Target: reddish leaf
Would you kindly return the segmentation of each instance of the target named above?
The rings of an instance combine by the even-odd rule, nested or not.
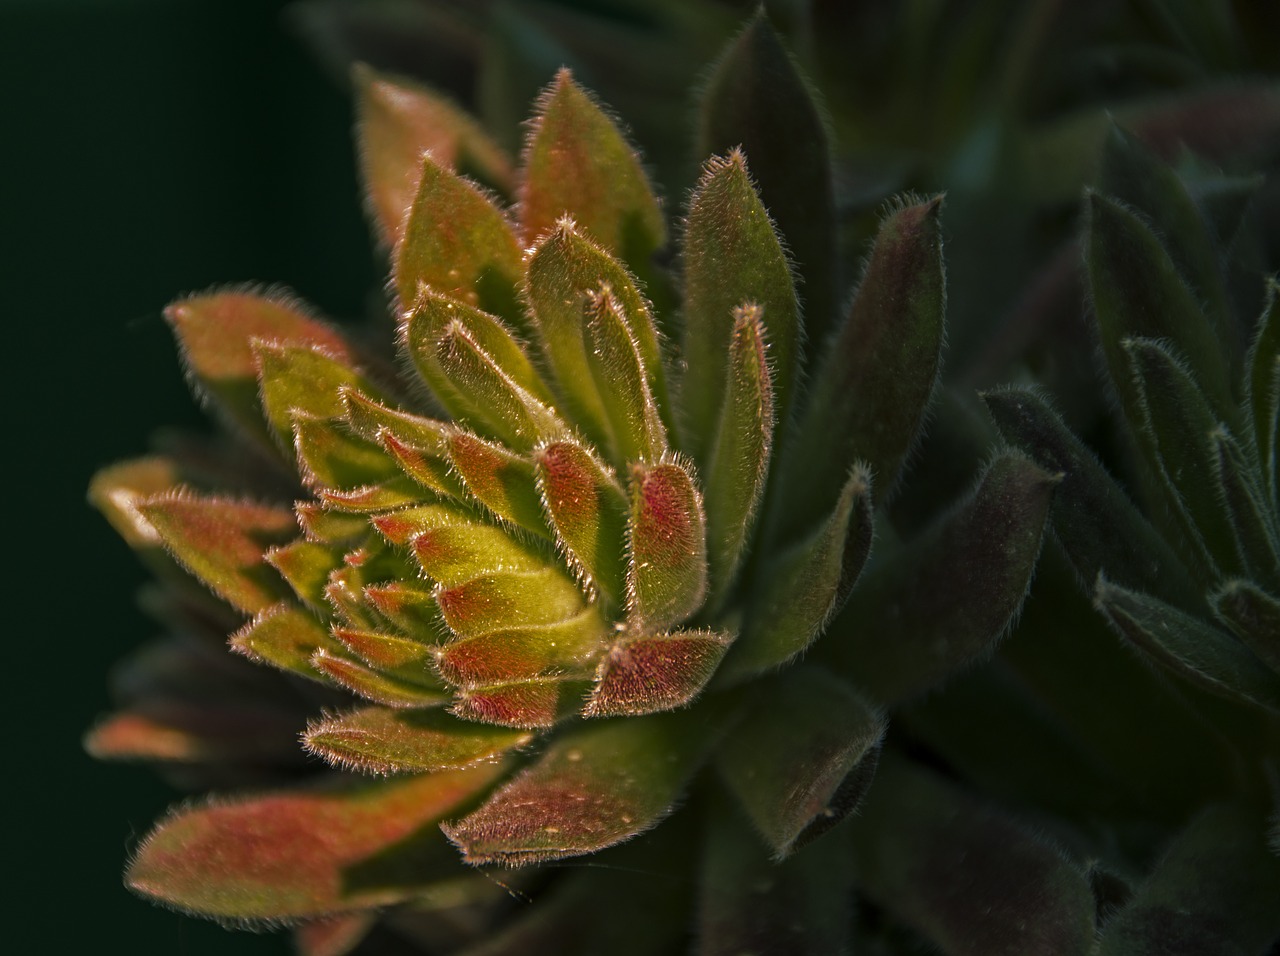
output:
[[[654,465],[635,465],[631,476],[629,529],[628,610],[638,630],[659,631],[681,622],[700,607],[706,593],[707,569],[705,525],[701,497],[687,468],[676,461]]]
[[[547,677],[496,685],[459,690],[451,712],[465,720],[523,729],[547,728],[579,710],[582,695],[587,685],[585,681],[568,680],[558,677]]]
[[[378,919],[375,911],[358,911],[305,922],[293,929],[294,945],[300,956],[346,956],[363,940]]]
[[[448,695],[427,683],[429,676],[424,670],[421,682],[409,680],[366,666],[348,658],[320,648],[311,658],[312,666],[331,680],[364,698],[388,707],[399,708],[420,708],[441,705],[448,701]]]
[[[452,461],[470,493],[498,517],[545,538],[551,538],[543,515],[532,463],[499,446],[462,431],[451,434],[449,445]]]
[[[682,631],[651,636],[624,638],[613,645],[601,661],[592,693],[583,710],[584,715],[595,717],[644,714],[674,709],[688,704],[697,696],[710,679],[732,639],[732,634],[705,631]]]
[[[428,643],[373,631],[338,626],[333,628],[333,634],[349,651],[374,668],[390,671],[413,668],[426,672],[426,663],[433,653],[434,648]]]
[[[565,621],[537,627],[506,627],[469,637],[452,640],[437,650],[436,665],[439,672],[447,681],[466,687],[480,687],[528,678],[566,674],[585,676],[589,673],[608,633],[608,627],[596,608],[592,607]]]

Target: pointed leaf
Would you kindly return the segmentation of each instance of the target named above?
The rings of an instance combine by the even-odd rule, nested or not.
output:
[[[771,684],[767,695],[733,728],[717,752],[718,771],[779,859],[830,829],[856,808],[872,781],[886,724],[885,718],[841,680],[816,668],[802,666],[791,669]]]
[[[519,542],[500,528],[473,522],[440,527],[417,534],[412,541],[412,548],[420,566],[428,577],[447,588],[458,586],[483,574],[496,571],[536,572],[544,569],[551,563],[546,556]]]
[[[1219,806],[1204,811],[1176,838],[1147,881],[1137,891],[1132,900],[1105,925],[1099,956],[1164,956],[1218,953],[1263,953],[1280,935],[1280,860],[1266,851],[1263,826],[1248,814],[1234,808]]]
[[[429,496],[417,483],[406,477],[396,477],[380,483],[342,490],[330,489],[319,489],[318,495],[322,502],[334,510],[357,514],[371,514],[401,508],[419,503]]]
[[[384,245],[396,246],[421,177],[423,153],[428,152],[444,167],[472,175],[491,185],[509,189],[514,177],[509,158],[492,142],[476,120],[442,96],[407,79],[381,74],[359,63],[352,72],[357,92],[357,135],[362,174],[371,218]]]
[[[333,682],[370,701],[393,708],[413,709],[442,705],[448,702],[450,696],[427,682],[431,679],[424,669],[421,682],[393,675],[365,665],[346,656],[321,648],[311,658],[312,667]]]
[[[1135,336],[1170,340],[1178,353],[1192,361],[1191,371],[1204,389],[1218,418],[1227,418],[1233,407],[1227,362],[1214,330],[1158,238],[1140,217],[1127,207],[1093,192],[1087,196],[1086,259],[1090,288],[1104,356],[1127,419],[1135,429],[1141,428],[1142,414],[1130,380],[1122,342]]]
[[[591,695],[583,709],[584,715],[591,717],[646,714],[674,709],[689,704],[702,690],[710,679],[732,640],[732,634],[707,630],[679,631],[657,635],[624,637],[616,642],[602,658]]]
[[[614,461],[620,465],[633,461],[658,461],[667,449],[666,433],[658,409],[650,392],[643,360],[620,303],[606,284],[588,294],[584,324],[589,368],[605,409]]]
[[[1211,602],[1216,613],[1247,646],[1275,672],[1280,673],[1280,600],[1248,581],[1232,580],[1224,584],[1214,595]]]
[[[465,720],[518,729],[546,729],[575,713],[579,708],[586,682],[556,676],[459,690],[451,709],[452,713]]]
[[[286,545],[269,548],[264,554],[264,560],[274,568],[288,583],[299,599],[303,601],[311,611],[324,614],[327,610],[324,593],[330,574],[342,565],[342,549],[325,543],[300,539]]]
[[[744,631],[722,668],[722,680],[736,682],[781,665],[804,651],[821,633],[846,600],[869,555],[873,533],[870,479],[863,468],[854,468],[832,513],[813,535],[767,565],[758,589],[750,600],[751,609],[744,624]]]
[[[282,603],[264,609],[250,622],[228,639],[231,649],[252,659],[313,680],[324,681],[323,677],[310,662],[317,651],[322,649],[339,653],[341,646],[313,614],[286,603]]]
[[[1068,428],[1040,394],[1032,390],[1011,388],[985,393],[983,399],[1004,439],[1039,463],[1048,472],[1063,475],[1053,503],[1053,530],[1080,579],[1090,586],[1100,572],[1116,583],[1145,591],[1190,611],[1201,604],[1200,590],[1163,537],[1150,525],[1088,449]]]
[[[350,488],[374,484],[398,476],[401,472],[393,459],[380,448],[350,434],[339,428],[337,419],[320,419],[299,413],[294,415],[293,442],[297,457],[299,474],[308,485],[335,488]]]
[[[424,642],[435,642],[447,632],[431,590],[426,587],[418,587],[402,581],[393,581],[382,584],[366,586],[364,590],[365,597],[369,604],[391,624],[406,634]]]
[[[337,512],[326,509],[320,501],[300,501],[295,503],[294,510],[299,524],[307,540],[340,546],[349,545],[367,536],[369,526],[366,518],[362,515]]]
[[[746,303],[734,309],[734,321],[729,349],[724,398],[707,468],[706,503],[711,594],[707,604],[714,608],[727,592],[744,557],[769,470],[775,420],[774,392],[761,306]]]
[[[524,156],[523,179],[520,190],[520,215],[524,241],[529,244],[551,229],[564,214],[574,218],[606,249],[627,261],[642,263],[666,241],[665,219],[637,156],[616,125],[572,78],[568,69],[561,69],[538,101]]]
[[[588,854],[625,840],[652,827],[667,816],[705,752],[717,725],[703,713],[691,711],[636,720],[611,721],[572,731],[558,738],[541,757],[498,791],[473,814],[443,826],[446,835],[463,853],[465,861],[474,864],[499,863],[515,866]]]
[[[946,956],[1026,956],[1035,952],[1060,956],[1086,956],[1094,952],[1094,898],[1084,873],[1067,861],[1057,847],[1003,813],[983,805],[933,773],[887,755],[851,829],[859,886],[873,901],[916,928]]]
[[[460,636],[471,636],[502,628],[546,625],[564,621],[579,614],[585,606],[585,598],[572,580],[559,569],[543,568],[536,571],[498,571],[485,574],[457,586],[437,588],[436,599],[450,628]]]
[[[497,517],[544,538],[551,538],[543,513],[532,462],[502,447],[465,432],[457,431],[450,436],[449,447],[452,462],[468,491]]]
[[[207,497],[177,491],[139,500],[134,504],[138,512],[177,560],[216,594],[238,609],[252,615],[288,595],[288,587],[264,559],[264,552],[271,546],[285,543],[296,535],[297,526],[292,511],[227,498]]]
[[[820,649],[840,661],[840,670],[881,704],[893,704],[924,692],[991,651],[1016,618],[1025,598],[1040,550],[1043,531],[1058,480],[1019,455],[1007,453],[995,459],[968,500],[884,564],[860,586],[833,629],[842,639],[825,641]]]
[[[688,368],[680,392],[690,431],[689,447],[697,461],[706,461],[718,423],[725,418],[726,393],[732,386],[732,354],[724,343],[737,341],[737,309],[745,303],[754,303],[761,312],[762,340],[767,341],[778,419],[786,422],[789,413],[794,381],[799,369],[802,334],[796,291],[785,253],[773,225],[750,180],[741,151],[731,151],[726,158],[709,160],[690,204],[684,239],[685,292],[682,358]]]
[[[91,480],[88,492],[89,501],[103,516],[131,549],[141,554],[149,554],[160,550],[161,540],[156,530],[138,510],[138,502],[176,488],[181,482],[178,466],[169,458],[151,456],[118,463],[98,471]]]
[[[521,315],[515,290],[523,269],[520,245],[504,214],[484,192],[473,183],[449,169],[430,153],[422,157],[422,172],[400,244],[395,251],[394,285],[402,307],[408,310],[418,299],[423,285],[477,308],[519,323]]]
[[[333,636],[350,652],[373,668],[390,672],[404,671],[404,676],[411,678],[415,672],[424,676],[428,673],[427,661],[433,657],[434,647],[428,643],[378,631],[353,628],[339,625],[332,629]]]
[[[479,763],[491,763],[511,749],[524,746],[532,740],[532,734],[465,722],[435,710],[393,710],[380,707],[369,707],[342,715],[311,722],[302,739],[307,749],[343,769],[377,773],[412,773],[459,769]]]
[[[394,847],[430,862],[434,841],[425,828],[483,789],[501,774],[501,766],[488,766],[355,786],[314,788],[206,804],[174,813],[147,836],[125,877],[133,890],[191,913],[230,919],[275,919],[305,917],[397,902],[413,893],[413,882],[395,878],[396,873],[410,872],[401,859],[399,869],[381,873],[375,858]]]
[[[1280,714],[1280,675],[1270,670],[1246,647],[1231,635],[1208,623],[1184,613],[1148,595],[1128,590],[1110,582],[1100,575],[1094,593],[1095,604],[1119,634],[1166,668],[1218,695],[1250,702]]]
[[[879,498],[887,496],[896,485],[903,462],[918,433],[939,372],[944,329],[945,285],[939,225],[940,197],[927,202],[898,208],[883,221],[854,299],[814,380],[800,440],[800,448],[827,465],[820,469],[805,455],[797,455],[790,479],[791,491],[810,500],[809,520],[816,516],[813,507],[833,500],[855,459],[867,462]]]
[[[688,470],[677,461],[650,466],[635,465],[631,477],[628,546],[627,596],[628,612],[639,630],[658,631],[683,621],[700,607],[705,596],[707,571],[705,524],[701,497]]]
[[[1277,475],[1277,445],[1280,438],[1280,282],[1273,278],[1267,282],[1267,299],[1249,355],[1249,369],[1247,381],[1248,398],[1257,451],[1266,487],[1274,507],[1280,509],[1280,479]]]
[[[140,704],[137,709],[128,709],[115,713],[96,725],[83,741],[86,751],[97,760],[140,760],[185,764],[223,762],[245,764],[287,765],[295,761],[299,717],[288,710],[264,705],[246,706],[241,702],[219,704],[174,702],[152,699]]]
[[[436,665],[441,676],[452,683],[473,688],[537,677],[566,674],[584,677],[590,674],[595,659],[604,646],[610,630],[596,608],[589,608],[572,618],[549,625],[505,628],[451,641],[437,650]]]
[[[775,31],[761,11],[729,47],[706,84],[699,112],[699,155],[723,155],[738,146],[747,155],[762,198],[805,280],[801,291],[808,339],[814,349],[826,342],[836,310],[835,226],[832,211],[835,207],[827,137],[814,100]]]
[[[595,458],[587,447],[571,439],[541,445],[534,453],[535,470],[541,499],[559,545],[587,585],[598,589],[614,604],[620,603],[624,593],[627,499],[613,472]]]
[[[669,430],[672,426],[663,367],[659,341],[652,314],[633,277],[619,261],[582,234],[571,220],[564,220],[535,247],[527,263],[526,295],[537,324],[539,343],[567,414],[593,443],[603,448],[608,446],[607,414],[590,371],[583,330],[584,307],[589,293],[607,284],[620,305],[645,366],[649,388]]]
[[[200,295],[173,303],[164,314],[179,342],[185,366],[202,397],[207,400],[225,423],[261,440],[266,447],[276,447],[264,425],[258,386],[258,363],[253,343],[260,341],[323,349],[331,354],[353,359],[350,348],[337,329],[310,316],[301,305],[287,295],[256,295],[244,291]]]
[[[1280,532],[1276,517],[1265,503],[1264,492],[1258,484],[1261,475],[1251,468],[1243,450],[1224,426],[1218,426],[1209,437],[1214,456],[1212,464],[1216,480],[1214,491],[1219,507],[1233,539],[1234,553],[1248,574],[1260,581],[1268,581],[1280,587]]]
[[[391,544],[408,548],[416,536],[430,530],[455,526],[464,526],[478,522],[474,512],[459,503],[451,502],[431,502],[378,515],[371,519],[371,524]]]

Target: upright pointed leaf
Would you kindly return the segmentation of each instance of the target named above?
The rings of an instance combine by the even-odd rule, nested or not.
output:
[[[720,419],[731,374],[731,360],[724,344],[735,339],[736,308],[753,302],[762,312],[763,339],[769,344],[777,417],[785,422],[789,413],[794,381],[799,367],[802,332],[798,301],[787,258],[769,215],[751,183],[741,151],[731,151],[727,157],[709,160],[690,203],[683,248],[685,281],[683,359],[687,367],[680,394],[690,430],[688,447],[696,460],[705,462]]]
[[[717,765],[720,773],[778,859],[825,832],[853,811],[871,784],[886,723],[884,717],[841,680],[821,670],[800,665],[769,684],[768,692],[733,728],[718,750]]]
[[[1022,606],[1040,550],[1043,531],[1058,480],[1019,455],[1007,453],[993,460],[970,499],[884,564],[861,584],[833,628],[841,639],[824,641],[820,652],[839,662],[840,671],[884,705],[899,702],[929,689],[986,654],[1005,633]]]
[[[836,310],[835,227],[832,212],[835,206],[826,132],[811,93],[762,11],[731,44],[708,81],[699,112],[699,155],[722,155],[739,146],[748,157],[764,206],[768,209],[806,281],[801,290],[808,340],[814,350],[826,341]]]
[[[607,250],[629,262],[642,263],[666,241],[665,219],[637,157],[615,124],[573,79],[568,69],[561,69],[539,100],[524,157],[524,169],[520,192],[520,215],[524,241],[530,243],[551,229],[562,216],[572,216]]]
[[[1236,579],[1225,583],[1212,598],[1212,605],[1216,613],[1249,648],[1276,673],[1280,674],[1280,600],[1248,581]]]
[[[551,537],[545,521],[532,462],[502,447],[462,431],[455,431],[449,437],[449,452],[455,469],[462,479],[468,491],[497,517],[544,538]]]
[[[1250,351],[1247,384],[1248,398],[1257,451],[1264,478],[1273,506],[1280,510],[1280,494],[1277,490],[1280,481],[1276,459],[1278,439],[1280,435],[1280,282],[1273,278],[1267,282],[1267,299]]]
[[[440,675],[452,683],[469,688],[481,687],[537,677],[563,675],[586,677],[592,672],[594,662],[610,633],[610,626],[595,607],[590,607],[573,617],[557,623],[520,627],[512,626],[450,641],[437,651],[436,665]]]
[[[137,892],[192,913],[227,919],[279,919],[305,917],[394,903],[414,893],[414,880],[404,881],[411,859],[420,859],[421,878],[437,875],[435,840],[428,826],[489,785],[502,771],[498,764],[468,769],[355,786],[323,786],[201,805],[169,816],[145,840],[125,875],[128,885]],[[378,858],[399,864],[382,872]],[[398,860],[388,856],[394,850],[407,855]]]
[[[882,223],[855,298],[814,380],[798,447],[802,450],[789,476],[790,494],[810,504],[809,520],[814,517],[813,505],[832,501],[855,458],[868,463],[878,496],[884,497],[894,489],[903,460],[915,440],[938,375],[944,331],[945,285],[939,225],[940,197],[924,203],[904,206],[891,213]],[[814,467],[813,460],[824,461],[823,467]]]
[[[352,72],[356,88],[357,123],[356,128],[363,181],[370,213],[382,244],[393,248],[398,242],[421,177],[423,153],[430,152],[437,163],[449,169],[472,175],[489,185],[509,190],[514,177],[510,159],[493,143],[475,119],[441,95],[403,78],[379,73],[359,63]]]
[[[1248,460],[1245,452],[1225,428],[1218,426],[1209,437],[1214,457],[1212,463],[1215,474],[1217,503],[1235,547],[1233,554],[1248,575],[1280,588],[1280,528],[1277,524],[1278,516],[1266,504],[1265,493],[1258,483],[1261,477]]]
[[[684,620],[701,606],[706,592],[707,568],[705,522],[701,497],[688,470],[677,461],[651,465],[635,465],[631,476],[627,584],[628,612],[638,630],[651,632],[663,630]]]
[[[691,711],[636,720],[610,721],[576,730],[559,737],[542,756],[468,816],[443,826],[445,832],[471,864],[500,863],[516,866],[583,855],[623,841],[654,826],[669,813],[704,754],[718,725],[704,713]]]
[[[615,642],[601,660],[593,690],[583,709],[584,715],[593,717],[647,714],[685,706],[697,696],[709,681],[732,639],[730,634],[705,630],[638,636],[625,636]]]
[[[270,426],[284,447],[293,447],[293,417],[299,413],[319,419],[337,418],[344,413],[343,393],[345,389],[354,388],[381,398],[382,392],[348,356],[322,348],[303,345],[284,345],[258,340],[255,344],[262,407]]]
[[[310,487],[349,488],[363,486],[389,480],[400,475],[401,471],[394,460],[381,448],[349,433],[339,426],[337,419],[321,419],[297,412],[293,424],[293,441],[300,475]]]
[[[297,526],[290,510],[225,498],[200,496],[184,492],[173,492],[147,498],[136,503],[138,512],[177,560],[219,596],[238,609],[252,615],[288,595],[287,585],[265,561],[264,554],[270,546],[283,544],[295,536]]]
[[[422,171],[403,237],[395,252],[394,286],[402,306],[409,309],[418,298],[420,286],[427,286],[477,308],[519,323],[521,316],[515,290],[521,274],[522,258],[519,243],[505,216],[476,185],[450,170],[429,153],[422,160]]]
[[[735,308],[722,407],[707,466],[706,502],[711,596],[707,602],[713,609],[727,592],[743,559],[769,472],[775,421],[775,394],[761,306],[749,303]]]
[[[322,542],[299,539],[286,545],[268,549],[264,554],[264,560],[274,568],[288,583],[300,600],[314,612],[324,613],[326,609],[324,591],[330,574],[342,564],[342,549]]]
[[[436,599],[450,628],[459,636],[471,636],[502,628],[554,624],[576,616],[583,610],[586,598],[562,569],[545,567],[536,571],[497,571],[488,573],[456,586],[436,589]]]

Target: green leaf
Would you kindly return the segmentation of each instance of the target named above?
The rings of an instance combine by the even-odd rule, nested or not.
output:
[[[301,476],[308,485],[335,488],[359,487],[388,480],[401,474],[396,462],[380,448],[350,434],[338,427],[338,419],[320,419],[299,413],[294,415],[293,440]]]
[[[369,441],[379,443],[402,471],[416,482],[447,497],[462,499],[466,496],[463,486],[450,467],[447,438],[453,426],[443,422],[390,408],[348,388],[342,395],[345,407],[344,420],[353,432]]]
[[[1251,650],[1275,672],[1280,673],[1280,600],[1251,582],[1237,579],[1226,582],[1210,599],[1216,614]]]
[[[838,275],[835,260],[834,196],[827,135],[811,93],[762,11],[730,45],[705,86],[699,112],[698,155],[724,155],[737,146],[747,155],[762,198],[805,280],[801,291],[808,340],[813,350],[825,343],[835,317]]]
[[[775,422],[774,392],[761,306],[746,303],[734,309],[724,398],[707,468],[706,501],[710,587],[709,607],[715,608],[728,591],[743,560],[769,472]]]
[[[644,720],[608,721],[574,730],[557,738],[544,754],[468,816],[442,827],[470,864],[501,863],[516,866],[583,855],[622,842],[651,827],[667,816],[705,753],[717,724],[700,711],[690,711],[652,716]]]
[[[422,153],[430,152],[435,161],[446,168],[470,174],[486,183],[509,192],[515,176],[509,158],[493,143],[477,121],[446,98],[407,79],[381,74],[360,63],[353,68],[357,111],[356,134],[368,209],[381,242],[391,248],[400,241],[407,214],[417,193],[422,170]]]
[[[476,522],[448,524],[422,531],[413,537],[412,548],[419,565],[430,579],[446,588],[455,587],[486,573],[500,570],[520,572],[538,572],[552,565],[547,557],[498,528]]]
[[[330,574],[342,564],[342,549],[322,542],[299,539],[285,545],[268,548],[263,559],[286,580],[297,596],[313,612],[321,614],[327,613],[324,592]]]
[[[1234,407],[1226,357],[1211,325],[1166,250],[1149,226],[1128,207],[1092,192],[1087,196],[1086,262],[1093,305],[1106,363],[1126,416],[1135,432],[1141,429],[1143,418],[1140,402],[1131,383],[1123,342],[1134,337],[1168,339],[1179,354],[1188,357],[1195,380],[1201,384],[1217,417],[1230,422]]]
[[[520,729],[545,729],[576,713],[588,682],[569,677],[553,676],[463,689],[457,692],[451,712],[464,720]]]
[[[322,647],[312,655],[311,664],[314,669],[335,683],[368,700],[393,708],[411,709],[444,705],[450,696],[428,682],[429,678],[424,669],[421,681],[405,679],[362,664],[341,653],[336,654]]]
[[[530,244],[551,230],[564,215],[574,218],[603,248],[629,262],[641,264],[666,241],[665,218],[634,150],[628,145],[617,125],[607,116],[584,89],[574,82],[568,69],[561,69],[538,101],[525,150],[519,209],[524,241]]]
[[[1264,492],[1258,484],[1260,476],[1246,459],[1245,453],[1225,427],[1218,426],[1209,437],[1214,454],[1213,465],[1216,480],[1215,495],[1234,545],[1234,553],[1248,574],[1258,580],[1280,587],[1280,532],[1276,517],[1265,503]]]
[[[639,349],[621,304],[607,285],[603,285],[588,294],[584,320],[588,365],[606,414],[614,460],[620,466],[633,461],[656,462],[667,451],[667,438],[660,414],[648,385],[648,378]]]
[[[325,680],[312,664],[312,657],[321,649],[336,653],[341,651],[341,646],[313,614],[287,603],[280,603],[262,610],[248,624],[228,638],[231,649],[252,659],[319,682]]]
[[[138,502],[172,490],[182,482],[176,462],[164,457],[150,456],[118,463],[100,470],[93,477],[88,488],[88,499],[129,547],[136,552],[153,560],[156,553],[161,551],[161,540],[155,529],[142,515],[137,506]]]
[[[245,292],[224,292],[196,296],[175,302],[165,310],[165,317],[178,340],[185,367],[199,394],[225,424],[260,440],[260,444],[273,450],[278,447],[265,427],[259,395],[256,341],[322,349],[351,363],[355,358],[339,330],[311,316],[301,304],[286,294],[258,295]],[[288,436],[287,423],[281,434]]]
[[[621,603],[625,584],[625,554],[627,498],[612,470],[598,460],[588,447],[572,439],[545,444],[534,451],[534,459],[537,484],[545,511],[562,552],[568,556],[584,584],[597,589],[614,605]]]
[[[533,739],[532,734],[465,722],[435,710],[393,710],[381,707],[369,707],[334,717],[329,717],[309,723],[302,740],[306,749],[342,769],[376,773],[413,773],[460,769],[480,763],[491,763],[510,750],[526,745]]]
[[[583,677],[589,676],[611,630],[596,608],[590,607],[571,618],[548,625],[504,628],[451,641],[436,650],[436,666],[442,677],[454,684],[474,688],[544,676],[565,675]]]
[[[732,634],[707,630],[698,630],[639,636],[624,636],[615,642],[601,659],[592,691],[583,708],[583,714],[590,717],[646,714],[675,709],[689,704],[702,690],[710,679],[732,640]]]
[[[945,282],[939,227],[940,196],[927,202],[899,207],[883,221],[855,297],[814,379],[801,432],[787,471],[789,496],[800,499],[801,517],[806,522],[816,517],[815,508],[833,500],[855,459],[867,462],[879,498],[885,498],[896,485],[902,464],[917,435],[938,376],[944,332]]]
[[[543,538],[552,538],[544,516],[533,465],[529,459],[515,454],[503,447],[462,431],[455,431],[449,437],[449,452],[454,467],[470,494],[499,518]]]
[[[1217,695],[1246,701],[1280,714],[1280,675],[1271,671],[1243,644],[1231,635],[1204,621],[1189,615],[1151,596],[1123,588],[1100,575],[1094,591],[1095,605],[1121,636],[1168,669]]]
[[[384,393],[342,354],[313,346],[299,345],[281,345],[255,340],[261,400],[266,418],[283,447],[293,447],[293,422],[297,413],[320,419],[336,418],[344,413],[343,389],[354,388],[380,398]]]
[[[688,446],[697,461],[706,462],[718,427],[726,418],[725,398],[732,385],[732,354],[725,344],[737,342],[737,309],[748,302],[760,309],[763,338],[768,344],[770,369],[778,420],[787,421],[800,360],[802,330],[796,291],[786,256],[768,213],[751,183],[741,151],[731,151],[726,158],[714,158],[707,163],[691,201],[684,236],[684,333],[681,352],[686,369],[680,393],[689,431]]]
[[[327,509],[320,501],[305,500],[295,503],[294,510],[299,524],[308,540],[340,546],[352,544],[367,537],[369,527],[368,520],[362,515],[344,513]]]
[[[879,567],[862,583],[832,629],[841,639],[824,641],[821,651],[838,661],[840,671],[886,706],[923,693],[988,653],[1014,622],[1025,598],[1039,554],[1043,531],[1058,480],[1018,454],[1006,453],[993,460],[970,498]]]
[[[332,629],[333,636],[350,652],[373,668],[390,672],[404,671],[407,676],[418,674],[425,679],[428,672],[427,661],[433,657],[434,647],[427,642],[403,637],[374,630],[355,628],[338,625]]]
[[[349,489],[318,489],[317,494],[323,504],[337,511],[363,515],[393,510],[422,502],[430,494],[423,492],[420,485],[407,477],[396,477],[380,483]]]
[[[573,221],[563,220],[535,246],[527,262],[526,295],[538,327],[538,340],[566,412],[595,446],[608,447],[608,418],[604,402],[594,384],[584,336],[583,317],[589,293],[608,286],[624,314],[646,370],[649,389],[662,415],[670,414],[659,340],[651,312],[633,277],[619,261],[578,231]],[[669,430],[673,422],[664,416],[664,423]]]
[[[652,465],[634,464],[631,477],[628,535],[627,606],[635,631],[658,632],[683,621],[701,607],[706,593],[707,566],[705,524],[701,496],[687,468],[675,461]]]
[[[199,496],[185,491],[174,491],[135,501],[134,508],[178,562],[229,604],[251,615],[289,595],[288,586],[264,560],[266,548],[287,542],[295,536],[298,528],[292,511],[228,498]]]
[[[1271,277],[1268,281],[1266,304],[1249,352],[1247,386],[1250,415],[1252,421],[1257,452],[1265,485],[1274,507],[1280,510],[1280,480],[1276,462],[1278,439],[1280,435],[1280,282]]]
[[[1238,809],[1220,806],[1202,811],[1176,839],[1130,902],[1105,925],[1099,956],[1190,956],[1214,953],[1263,953],[1280,935],[1280,860],[1266,850],[1263,826]]]
[[[392,581],[382,584],[364,586],[364,595],[367,602],[390,624],[406,634],[424,642],[433,642],[447,632],[431,590],[401,581]]]
[[[1094,952],[1094,898],[1084,872],[1066,861],[1057,847],[994,808],[985,806],[933,773],[886,754],[870,790],[850,828],[859,886],[874,902],[915,927],[946,956],[1026,956],[1035,952],[1060,956],[1087,956]]]
[[[718,750],[716,767],[778,859],[827,831],[854,810],[872,782],[886,725],[885,718],[843,681],[818,668],[797,666],[772,682],[744,718],[736,724]]]
[[[411,309],[420,297],[422,286],[518,324],[523,319],[515,291],[522,272],[522,252],[511,225],[489,196],[473,183],[446,168],[437,158],[429,154],[422,157],[422,172],[401,241],[394,254],[394,284],[402,309]]]
[[[1039,392],[1012,387],[985,393],[982,397],[1003,437],[1050,472],[1063,475],[1053,503],[1053,531],[1080,579],[1088,588],[1101,572],[1118,584],[1148,592],[1188,611],[1202,606],[1202,593],[1163,537],[1150,525],[1088,449],[1065,425]]]
[[[390,904],[412,896],[424,877],[435,877],[436,837],[429,825],[488,787],[501,773],[502,766],[493,765],[397,780],[353,785],[331,785],[207,803],[177,812],[162,822],[146,837],[126,874],[126,883],[136,892],[186,911],[226,919],[280,919],[306,917]],[[409,862],[416,859],[422,868],[415,877]]]
[[[833,511],[809,538],[764,565],[744,623],[744,631],[722,668],[722,681],[738,681],[782,665],[802,652],[814,642],[846,600],[870,553],[873,533],[870,481],[865,469],[854,468]]]
[[[441,587],[436,592],[436,599],[451,630],[459,636],[471,636],[502,628],[537,626],[559,623],[577,615],[585,608],[585,597],[568,575],[559,569],[545,567],[535,571],[498,571],[490,572],[453,587]]]

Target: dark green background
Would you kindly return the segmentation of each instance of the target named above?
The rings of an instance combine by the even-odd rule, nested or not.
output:
[[[223,282],[283,282],[332,315],[351,314],[377,280],[367,246],[352,158],[348,100],[281,24],[281,3],[264,0],[0,0],[0,250],[6,392],[5,493],[10,523],[5,593],[11,614],[6,643],[7,722],[6,829],[18,845],[3,855],[19,898],[6,898],[6,952],[179,954],[287,952],[286,937],[236,934],[150,906],[124,890],[119,874],[129,849],[176,795],[141,767],[94,764],[80,749],[82,732],[107,708],[106,675],[112,662],[156,630],[132,605],[143,572],[85,499],[86,484],[96,467],[146,451],[148,433],[160,425],[199,423],[159,310],[174,297]]]

